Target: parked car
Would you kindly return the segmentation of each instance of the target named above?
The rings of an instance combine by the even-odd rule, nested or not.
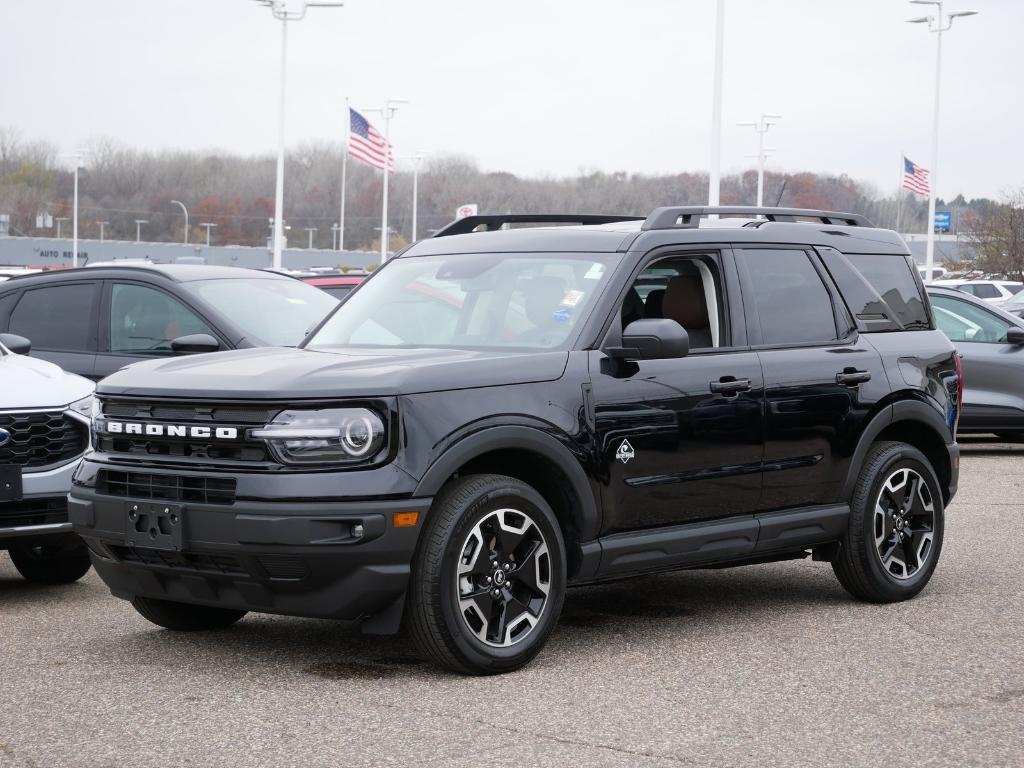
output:
[[[264,271],[230,267],[149,264],[141,265],[94,266],[12,278],[0,286],[0,332],[12,332],[28,338],[33,342],[33,355],[57,364],[64,369],[97,380],[129,364],[143,360],[192,353],[264,346],[295,346],[337,303],[336,299],[297,280]]]
[[[367,272],[350,272],[349,273],[319,274],[300,277],[302,281],[321,289],[339,300],[346,298],[353,289],[367,278]]]
[[[1018,317],[1024,317],[1024,290],[1016,294],[1004,303],[997,305],[1001,310]]]
[[[442,666],[465,673],[490,674],[520,668],[538,653],[557,622],[568,585],[668,570],[807,558],[830,561],[841,584],[857,598],[880,603],[911,599],[928,583],[942,548],[945,506],[956,492],[959,462],[955,434],[962,381],[954,345],[935,327],[906,243],[857,215],[787,208],[659,208],[644,219],[616,216],[481,216],[460,220],[390,260],[295,349],[240,350],[190,361],[146,361],[99,383],[95,450],[82,461],[71,496],[72,517],[104,582],[148,620],[172,630],[222,629],[252,611],[357,620],[368,633],[395,632],[404,621],[421,650]],[[560,221],[577,225],[500,229],[506,224]]]
[[[990,303],[998,304],[1006,301],[1022,291],[1024,283],[1014,281],[998,280],[974,280],[966,281],[952,279],[954,280],[935,280],[930,284],[942,287],[956,289],[969,294]]]
[[[53,364],[26,356],[30,348],[30,341],[14,335],[0,334],[0,549],[7,549],[17,570],[29,581],[54,584],[75,581],[88,571],[90,562],[84,542],[72,533],[67,510],[67,496],[75,466],[90,444],[89,426],[93,401],[93,383],[86,379],[63,371]]]
[[[965,381],[964,403],[959,425],[960,433],[993,433],[1010,440],[1024,440],[1024,319],[1003,311],[982,300],[954,289],[934,285],[927,287],[937,326],[951,339],[962,357]]]

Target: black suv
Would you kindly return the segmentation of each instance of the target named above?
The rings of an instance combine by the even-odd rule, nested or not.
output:
[[[54,363],[68,371],[97,380],[133,362],[174,355],[263,346],[294,346],[337,305],[337,300],[293,278],[269,272],[232,267],[148,264],[104,266],[59,270],[16,277],[0,283],[0,330],[29,338],[33,355]]]
[[[660,208],[645,218],[587,216],[488,216],[465,219],[410,247],[371,276],[296,349],[258,349],[138,364],[99,384],[94,448],[76,472],[70,503],[74,528],[89,544],[95,568],[115,593],[156,624],[179,631],[225,627],[251,611],[358,620],[367,633],[392,633],[404,622],[424,653],[451,670],[487,674],[520,668],[538,652],[557,623],[567,586],[666,570],[806,558],[829,561],[843,586],[858,598],[881,603],[908,599],[925,587],[940,556],[945,508],[957,488],[961,375],[952,344],[933,324],[929,304],[904,242],[856,215],[783,208]],[[560,222],[573,226],[516,226]]]

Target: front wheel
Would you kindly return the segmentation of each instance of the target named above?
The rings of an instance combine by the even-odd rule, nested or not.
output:
[[[34,583],[55,585],[72,583],[83,577],[88,571],[91,565],[87,547],[81,539],[75,536],[73,540],[36,544],[19,544],[11,547],[9,553],[15,567],[26,580]]]
[[[543,497],[527,484],[510,477],[495,475],[475,475],[456,480],[439,495],[431,510],[413,566],[408,619],[410,630],[419,648],[438,664],[459,673],[484,675],[508,672],[524,666],[540,651],[557,622],[564,599],[566,579],[565,548],[559,522]]]
[[[226,628],[244,617],[247,612],[242,610],[187,604],[164,600],[137,596],[130,601],[137,612],[151,622],[167,629],[178,631],[200,631]]]
[[[867,456],[852,498],[849,526],[833,568],[842,586],[854,596],[870,602],[883,603],[905,600],[917,595],[930,580],[938,561],[942,546],[944,529],[944,505],[937,478],[927,458],[915,448],[904,443],[884,442],[873,446]]]

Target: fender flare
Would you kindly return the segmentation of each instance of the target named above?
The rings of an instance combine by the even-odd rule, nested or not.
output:
[[[436,495],[448,478],[467,462],[483,454],[497,450],[517,449],[533,452],[551,461],[565,474],[580,504],[580,519],[575,521],[578,527],[580,540],[585,542],[597,538],[600,529],[601,515],[590,482],[578,458],[561,442],[549,433],[531,427],[516,425],[505,425],[485,428],[458,441],[442,453],[430,466],[420,480],[413,495],[417,497]]]
[[[904,399],[890,404],[879,411],[869,423],[863,431],[850,463],[846,479],[843,485],[840,498],[846,500],[852,497],[853,490],[863,465],[865,456],[878,435],[886,428],[897,422],[908,421],[916,422],[931,429],[947,445],[953,442],[953,438],[946,423],[936,409],[917,399]]]

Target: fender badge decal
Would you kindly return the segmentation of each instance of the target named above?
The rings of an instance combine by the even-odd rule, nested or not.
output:
[[[616,452],[615,458],[619,460],[624,464],[628,463],[629,460],[635,457],[635,452],[628,440],[623,440]]]

